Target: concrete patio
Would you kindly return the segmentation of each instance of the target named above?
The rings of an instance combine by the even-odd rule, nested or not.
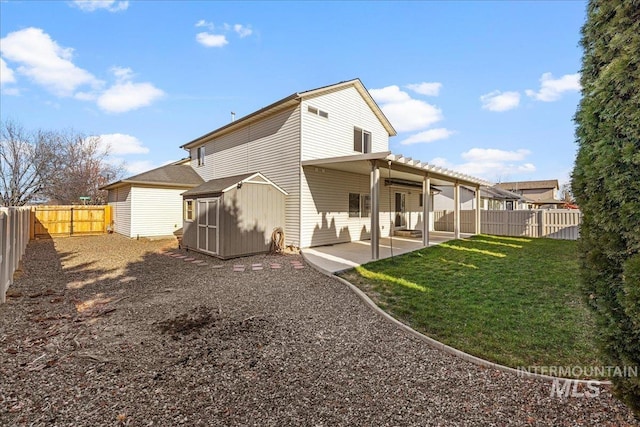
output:
[[[330,273],[334,273],[359,266],[372,261],[371,252],[371,244],[370,240],[364,240],[332,245],[309,248],[302,250],[302,254],[308,262]],[[379,258],[382,259],[391,257],[392,251],[394,256],[414,251],[423,248],[422,238],[397,237],[391,239],[387,237],[380,238],[380,247]],[[429,246],[433,246],[454,239],[454,233],[446,232],[432,232],[429,233]],[[466,238],[471,234],[463,234],[460,238]]]

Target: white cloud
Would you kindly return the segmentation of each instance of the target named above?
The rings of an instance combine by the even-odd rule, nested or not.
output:
[[[420,143],[428,143],[433,142],[439,140],[446,139],[455,133],[454,131],[444,128],[434,128],[436,129],[431,129],[412,135],[401,142],[402,145],[408,145]]]
[[[407,88],[419,94],[429,96],[438,96],[441,88],[442,84],[438,82],[421,82],[423,83],[412,84],[406,85]]]
[[[112,67],[111,70],[117,82],[95,97],[98,107],[109,113],[121,113],[137,109],[148,105],[164,96],[164,92],[148,82],[140,83],[136,83],[132,82],[133,72],[130,68],[120,67]],[[75,96],[80,99],[90,99],[94,94],[79,93]]]
[[[196,34],[196,41],[206,47],[222,47],[228,44],[227,33],[234,32],[241,38],[245,38],[253,34],[253,30],[250,25],[235,24],[233,25],[226,23],[216,26],[211,22],[202,19],[196,22],[195,27],[200,28],[205,28],[209,31],[204,31]],[[216,34],[214,34],[214,29],[217,29]]]
[[[125,82],[118,82],[110,87],[97,98],[97,105],[104,111],[111,113],[120,113],[133,110],[150,105],[151,103],[164,96],[164,92],[154,86],[150,83],[135,83],[129,81]]]
[[[526,95],[540,101],[546,102],[550,102],[558,100],[564,92],[581,90],[580,79],[580,74],[568,74],[554,80],[552,73],[544,73],[540,79],[541,86],[538,92],[529,89],[525,91]]]
[[[116,156],[134,154],[146,154],[149,152],[149,148],[145,147],[141,141],[135,137],[127,134],[116,133],[114,134],[107,134],[99,135],[100,141],[102,148],[110,154]]]
[[[148,160],[140,160],[138,161],[128,162],[124,165],[126,169],[129,174],[134,175],[142,173],[148,171],[157,167],[152,161]]]
[[[228,44],[228,42],[225,35],[219,35],[213,34],[206,32],[201,32],[196,35],[197,42],[206,47],[222,47]]]
[[[393,85],[378,89],[372,89],[369,91],[372,97],[380,104],[392,103],[396,103],[406,101],[412,99],[407,92],[401,91],[397,85]]]
[[[133,75],[133,71],[129,68],[115,66],[111,68],[111,70],[114,75],[119,82],[132,80]]]
[[[480,99],[482,103],[482,108],[491,111],[498,112],[507,111],[518,107],[520,100],[520,93],[515,91],[503,92],[496,90],[481,96]]]
[[[487,161],[497,161],[501,162],[506,161],[520,161],[527,157],[531,152],[526,149],[519,149],[515,151],[508,151],[497,149],[491,149],[474,148],[461,154],[462,158],[468,161],[478,162]]]
[[[74,0],[73,3],[74,5],[83,11],[88,12],[92,12],[100,9],[104,9],[110,12],[114,12],[123,11],[127,9],[129,5],[129,1],[127,0],[120,1],[112,0]]]
[[[4,59],[0,58],[0,85],[2,85],[10,83],[15,83],[16,81],[13,70],[9,68]]]
[[[233,27],[234,31],[241,37],[239,38],[244,38],[251,35],[254,31],[249,27],[251,26],[244,26],[240,24],[235,24]]]
[[[196,27],[205,27],[211,29],[209,30],[213,30],[214,26],[213,23],[208,22],[202,19],[195,24]]]
[[[72,61],[73,49],[60,47],[49,35],[39,28],[29,28],[8,34],[0,40],[0,47],[3,57],[1,67],[3,83],[7,77],[16,79],[3,58],[18,64],[17,73],[29,77],[37,84],[59,97],[71,97],[83,101],[97,101],[98,107],[107,112],[124,112],[146,106],[163,96],[164,92],[150,83],[132,83],[133,72],[130,68],[114,66],[111,70],[117,82],[104,91],[105,82],[98,79],[91,73],[75,65]],[[9,91],[3,88],[3,94],[16,94]],[[10,71],[5,73],[5,68]]]
[[[19,64],[17,72],[30,78],[36,83],[58,96],[71,96],[79,86],[90,85],[95,88],[103,84],[87,71],[74,65],[72,61],[73,49],[61,47],[47,34],[41,29],[32,27],[10,33],[0,40],[0,50],[6,59]]]
[[[513,151],[509,151],[497,149],[472,148],[471,150],[462,153],[461,156],[466,162],[459,164],[453,164],[446,159],[440,157],[432,159],[430,163],[437,166],[443,167],[481,178],[496,181],[513,174],[525,174],[533,172],[537,169],[533,163],[524,161],[531,153],[529,150],[521,149]]]
[[[394,127],[399,132],[408,132],[423,129],[434,123],[444,119],[440,109],[421,100],[411,98],[408,93],[400,90],[398,86],[393,85],[383,88],[370,90],[370,93],[379,104],[381,104],[381,108]]]

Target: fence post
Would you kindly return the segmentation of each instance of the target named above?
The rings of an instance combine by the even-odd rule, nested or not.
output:
[[[7,260],[7,253],[6,249],[7,243],[7,216],[6,212],[4,208],[0,208],[0,303],[4,303],[6,300],[6,291],[8,287],[7,278],[8,265]]]

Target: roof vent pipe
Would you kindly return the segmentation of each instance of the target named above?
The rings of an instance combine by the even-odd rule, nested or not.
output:
[[[231,112],[231,122],[234,122],[235,120],[235,112]]]

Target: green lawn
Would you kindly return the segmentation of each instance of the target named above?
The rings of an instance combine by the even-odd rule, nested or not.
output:
[[[516,238],[482,235],[468,239],[452,241],[391,259],[376,261],[346,272],[342,276],[363,290],[382,308],[405,323],[435,339],[460,350],[488,360],[516,368],[522,366],[602,366],[594,339],[595,323],[579,292],[578,268],[576,242],[547,239]]]

